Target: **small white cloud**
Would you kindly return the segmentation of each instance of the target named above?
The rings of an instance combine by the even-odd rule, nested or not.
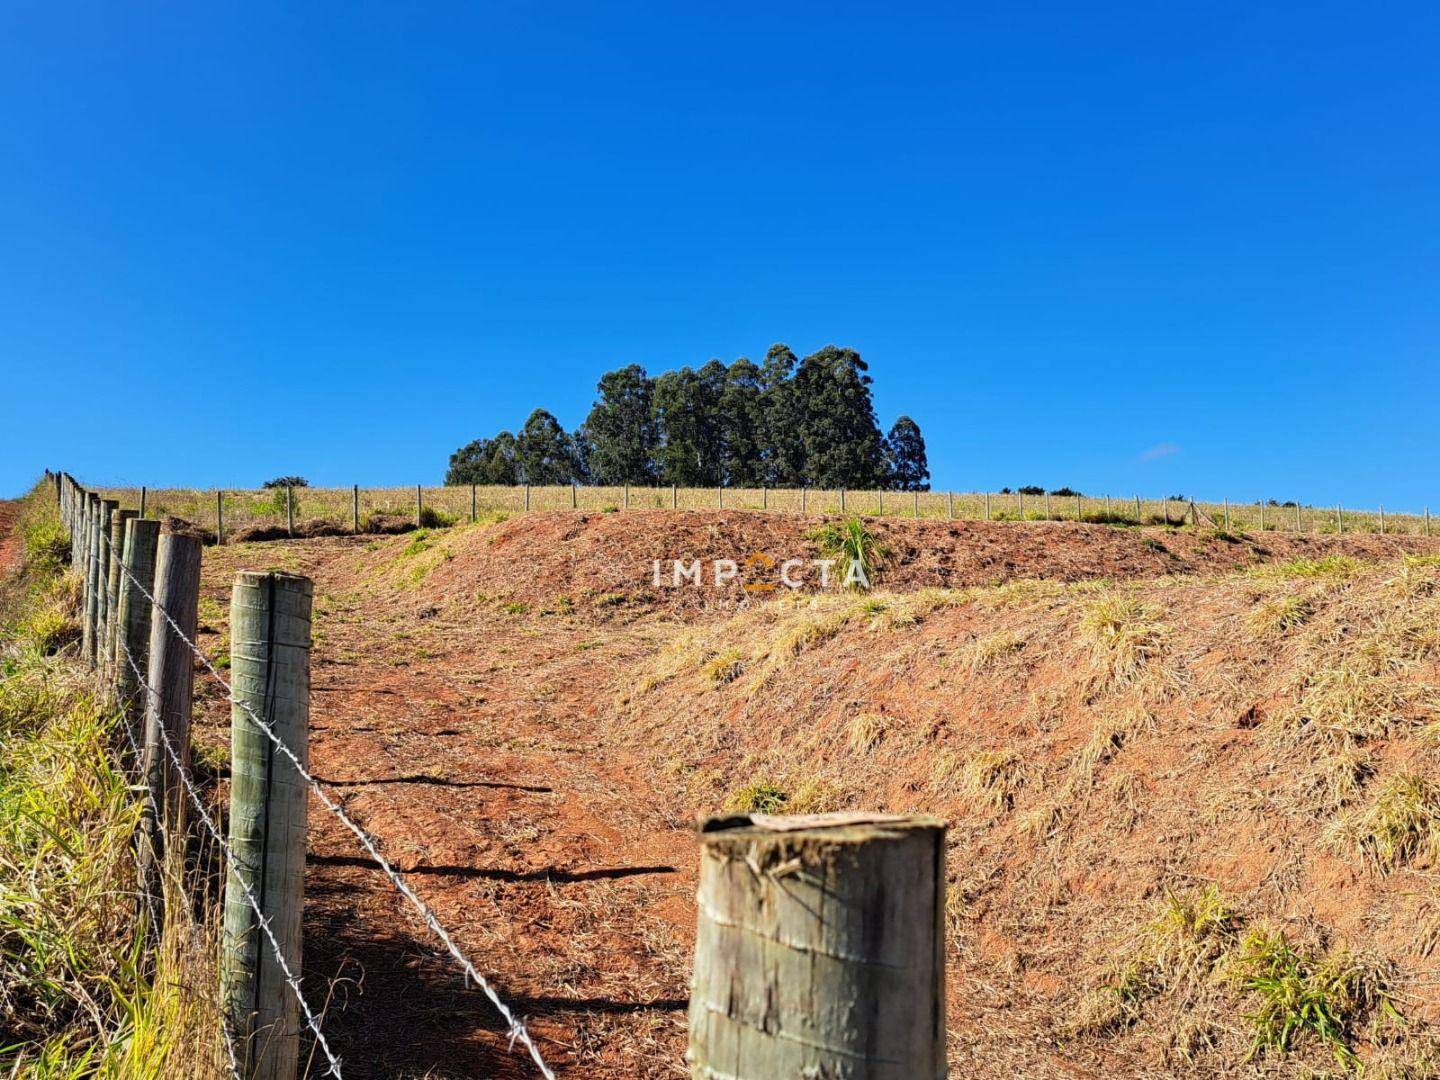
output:
[[[1147,449],[1139,455],[1139,461],[1147,462],[1174,455],[1179,452],[1179,446],[1167,442],[1158,444]]]

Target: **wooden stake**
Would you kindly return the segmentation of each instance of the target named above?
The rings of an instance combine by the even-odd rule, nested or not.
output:
[[[295,1080],[299,1050],[297,1002],[240,883],[257,899],[292,974],[301,975],[303,883],[307,837],[307,788],[294,767],[257,725],[246,706],[308,767],[309,661],[312,584],[306,577],[278,572],[240,572],[234,582],[231,610],[233,688],[237,702],[232,708],[231,806],[229,840],[235,861],[226,888],[221,959],[221,998],[236,1038],[246,1080]]]
[[[578,507],[578,487],[576,483],[572,482],[571,485],[571,504],[573,510]]]
[[[1385,534],[1385,520],[1383,504],[1379,506],[1379,527],[1381,536]]]
[[[839,490],[839,503],[840,511],[843,515],[845,511],[845,488],[842,486]]]
[[[357,535],[360,531],[358,485],[352,485],[352,532]]]
[[[139,517],[143,519],[146,517],[147,497],[147,488],[142,485],[140,494]]]
[[[294,511],[292,486],[287,483],[286,490],[287,535],[293,539],[294,534]]]
[[[919,518],[919,493],[917,489],[913,494],[913,517],[917,519]]]
[[[119,595],[121,587],[125,522],[138,519],[138,512],[134,510],[117,510],[111,517],[111,525],[107,550],[110,556],[108,561],[104,626],[100,646],[103,675],[113,690],[116,676],[115,663],[117,658],[116,645],[118,621]]]
[[[150,840],[139,848],[142,886],[158,899],[161,894],[153,867],[163,861],[163,835],[181,836],[187,803],[182,783],[190,762],[189,732],[193,697],[194,654],[182,636],[194,640],[197,626],[202,544],[195,537],[166,533],[158,537],[149,635],[147,682],[152,692],[146,696],[141,771],[151,796],[142,807],[142,835]],[[178,768],[162,744],[162,729],[180,763]],[[165,827],[154,817],[157,810],[164,815]]]
[[[524,486],[524,509],[527,513],[531,508],[531,495],[530,486],[527,482]]]
[[[95,654],[95,626],[98,609],[96,584],[98,569],[98,560],[96,551],[101,514],[99,496],[93,493],[88,493],[83,530],[84,546],[82,576],[83,588],[82,656],[86,663],[93,667]]]
[[[689,1066],[692,1078],[844,1077],[937,1080],[945,1076],[944,825],[936,819],[857,815],[773,816],[714,818],[702,827],[697,942],[690,1010]]]
[[[984,495],[984,517],[987,522],[991,519],[990,495],[987,491]]]
[[[106,609],[108,594],[108,558],[110,549],[107,542],[111,517],[119,507],[117,501],[101,499],[98,506],[95,523],[91,531],[92,553],[90,583],[91,592],[86,611],[90,612],[91,632],[89,642],[85,646],[86,658],[92,668],[96,668],[102,663],[104,655],[103,636],[107,624]]]
[[[115,670],[117,697],[125,714],[124,720],[136,735],[137,743],[143,744],[142,724],[145,711],[145,701],[140,695],[140,677],[148,677],[151,618],[151,603],[146,594],[153,595],[160,522],[138,518],[127,523],[122,550],[123,573],[119,592],[116,623],[117,633]],[[138,771],[143,763],[137,762],[133,764]]]
[[[416,511],[415,524],[417,529],[421,527],[423,518],[423,496],[421,486],[416,484]]]
[[[223,492],[217,490],[216,495],[215,515],[216,527],[216,545],[223,545],[224,541],[223,518],[223,510],[222,506],[223,496]]]
[[[953,520],[954,516],[954,503],[953,492],[947,491],[947,520]]]

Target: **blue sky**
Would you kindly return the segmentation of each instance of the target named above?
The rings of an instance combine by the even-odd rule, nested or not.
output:
[[[882,425],[906,411],[923,426],[937,488],[1066,483],[1096,493],[1288,498],[1401,508],[1440,503],[1433,409],[1440,376],[1440,10],[1431,5],[1255,4],[760,6],[501,4],[85,4],[11,1],[0,10],[0,492],[18,492],[49,464],[93,482],[246,486],[288,471],[325,484],[438,482],[453,448],[547,406],[569,427],[583,419],[602,371],[634,361],[652,370],[763,353],[777,339],[803,354],[829,342],[857,347],[871,364]]]

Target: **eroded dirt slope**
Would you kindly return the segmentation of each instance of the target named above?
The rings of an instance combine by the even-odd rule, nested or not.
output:
[[[951,819],[950,1052],[958,1076],[1294,1075],[1332,1060],[1323,1046],[1246,1063],[1248,999],[1215,969],[1188,983],[1143,951],[1163,899],[1214,884],[1234,910],[1234,925],[1204,948],[1230,956],[1244,929],[1272,923],[1320,955],[1345,947],[1385,974],[1414,1030],[1365,1032],[1375,1010],[1357,1011],[1354,1044],[1368,1058],[1414,1061],[1428,1024],[1434,892],[1426,850],[1382,868],[1364,849],[1363,815],[1396,776],[1434,777],[1436,567],[1401,557],[1426,542],[1373,537],[1224,540],[1184,533],[1056,525],[887,523],[892,597],[810,596],[733,608],[742,591],[698,604],[650,588],[650,558],[730,557],[734,548],[799,558],[808,526],[779,516],[636,512],[626,515],[539,514],[492,526],[378,540],[330,538],[207,549],[203,645],[224,656],[228,584],[237,568],[287,567],[316,579],[312,761],[537,1033],[546,1056],[568,1077],[682,1076],[686,982],[694,919],[692,815],[762,786],[803,809],[855,807],[939,812]],[[314,805],[306,917],[308,985],[335,979],[327,1024],[352,1076],[532,1076],[492,1015],[337,823]],[[224,700],[206,689],[200,743],[219,744],[228,718]],[[1130,999],[1111,991],[1130,961],[1145,967]],[[1313,560],[1269,573],[1237,574],[1235,565],[1282,564],[1298,552]],[[1340,551],[1379,557],[1374,565],[1322,559]],[[1034,576],[1051,584],[993,585]]]

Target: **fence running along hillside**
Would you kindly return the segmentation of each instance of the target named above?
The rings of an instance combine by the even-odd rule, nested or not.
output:
[[[230,682],[196,644],[202,544],[193,534],[168,531],[140,510],[82,487],[66,474],[48,473],[68,537],[71,570],[79,580],[80,660],[94,672],[97,693],[116,710],[117,761],[143,805],[137,848],[137,913],[152,949],[162,936],[172,894],[160,881],[165,850],[185,852],[198,837],[220,861],[224,883],[216,1042],[217,1060],[236,1080],[297,1080],[307,1031],[320,1069],[340,1080],[344,1070],[313,1003],[324,995],[302,978],[303,894],[310,798],[335,817],[504,1022],[511,1050],[520,1047],[546,1080],[555,1076],[529,1031],[382,850],[383,843],[355,821],[308,769],[311,581],[303,576],[274,571],[237,573],[230,607]],[[938,1078],[945,1076],[944,823],[931,818],[857,814],[788,817],[727,815],[703,825],[687,1059],[692,1077],[860,1075]],[[191,774],[189,735],[196,668],[219,687],[231,707],[231,777],[228,823]]]
[[[1239,532],[1432,534],[1428,507],[1418,513],[1263,501],[1202,502],[1182,499],[971,492],[917,492],[791,488],[719,488],[554,486],[418,485],[400,488],[187,489],[103,488],[102,494],[155,517],[175,516],[197,524],[224,541],[260,530],[262,537],[313,530],[315,522],[338,532],[384,532],[413,525],[443,526],[532,511],[567,510],[618,512],[628,509],[732,510],[974,521],[1073,521],[1121,525],[1201,525]]]

